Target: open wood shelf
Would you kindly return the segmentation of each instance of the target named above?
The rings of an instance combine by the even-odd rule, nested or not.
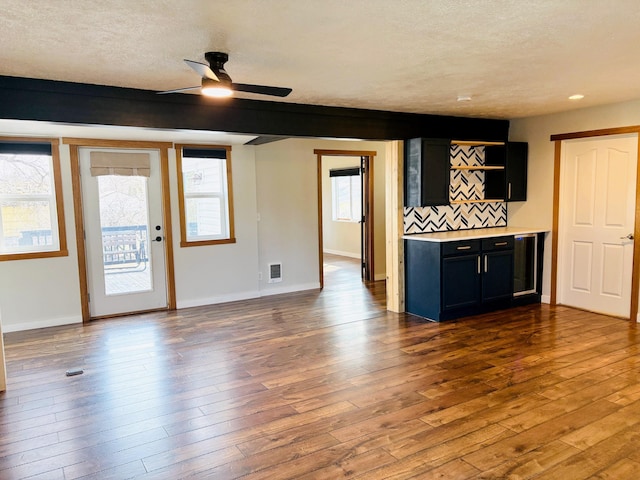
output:
[[[451,199],[450,204],[462,204],[481,203],[502,203],[506,200],[502,199],[479,199],[477,200],[452,200]]]
[[[470,141],[456,140],[452,140],[451,143],[452,144],[463,146],[501,146],[505,145],[505,142],[478,141]]]
[[[450,166],[451,170],[500,170],[504,170],[504,166],[470,166],[462,165],[460,166]]]

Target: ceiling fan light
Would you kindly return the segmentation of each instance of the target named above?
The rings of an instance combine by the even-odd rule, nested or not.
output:
[[[223,81],[215,80],[208,78],[203,78],[202,83],[201,94],[210,97],[221,98],[225,98],[229,97],[233,95],[233,90],[229,87],[231,86],[230,81]]]
[[[219,86],[203,86],[201,89],[201,93],[206,96],[210,97],[221,98],[226,98],[232,96],[234,92],[229,88],[221,85]]]

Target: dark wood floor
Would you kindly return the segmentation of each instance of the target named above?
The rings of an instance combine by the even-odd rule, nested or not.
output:
[[[640,479],[640,346],[635,323],[561,307],[532,306],[440,324],[425,322],[411,316],[385,312],[383,282],[361,285],[353,262],[327,256],[326,289],[215,306],[101,321],[87,327],[73,326],[7,334],[8,391],[0,396],[0,479],[175,479],[183,477],[225,479],[392,479],[471,478],[500,479]],[[86,369],[82,376],[66,377],[64,371],[75,366]]]

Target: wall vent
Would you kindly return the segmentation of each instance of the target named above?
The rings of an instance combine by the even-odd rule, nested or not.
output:
[[[269,274],[268,283],[274,283],[282,281],[282,263],[268,263],[269,270]]]

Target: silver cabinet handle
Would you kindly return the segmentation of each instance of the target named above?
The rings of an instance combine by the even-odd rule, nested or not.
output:
[[[478,256],[477,259],[477,273],[480,274],[481,272],[481,263],[480,256]]]
[[[471,249],[471,246],[459,246],[455,248],[458,250],[467,250]]]
[[[508,185],[508,197],[506,198],[511,199],[511,182],[509,182]]]
[[[488,271],[488,257],[486,254],[484,257],[484,272],[487,273]]]
[[[504,241],[505,242],[498,242],[494,243],[494,246],[504,246],[508,245],[508,242]]]

